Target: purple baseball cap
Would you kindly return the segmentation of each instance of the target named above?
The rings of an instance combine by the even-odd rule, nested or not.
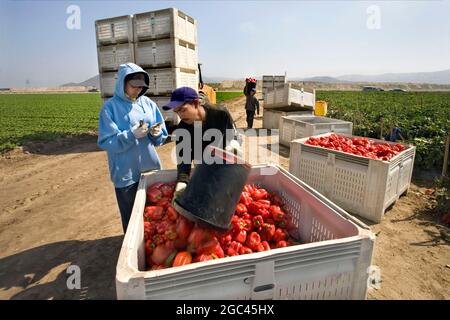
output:
[[[169,110],[174,109],[182,105],[187,102],[191,102],[197,99],[199,99],[199,97],[197,93],[193,88],[187,87],[182,87],[178,88],[172,92],[171,98],[169,103],[162,107],[165,110]]]

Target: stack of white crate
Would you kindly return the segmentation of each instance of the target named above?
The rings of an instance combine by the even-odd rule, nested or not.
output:
[[[126,57],[128,61],[123,61],[125,56],[119,56],[116,49],[111,60],[117,61],[112,67],[108,67],[108,71],[116,71],[112,75],[103,72],[107,66],[108,61],[102,54],[99,46],[99,63],[102,97],[112,96],[114,92],[114,85],[118,64],[126,62],[133,62],[142,67],[149,75],[149,88],[146,93],[160,108],[170,100],[170,95],[177,87],[188,86],[197,90],[199,81],[198,67],[197,24],[196,20],[174,8],[160,10],[142,13],[127,17],[128,36],[127,41],[129,53]],[[123,21],[125,16],[96,21],[97,31],[97,42],[99,42],[101,25],[111,26],[112,35],[115,35],[114,22]],[[166,112],[162,110],[164,116],[168,122],[178,123],[179,119],[173,112]]]
[[[264,76],[263,79],[264,100],[263,121],[263,128],[270,129],[280,129],[281,117],[292,115],[301,116],[313,116],[315,105],[315,90],[311,93],[305,92],[302,90],[296,89],[291,87],[292,84],[275,82],[276,76],[274,76],[274,87],[271,89],[267,83],[271,84],[266,79],[266,87],[264,90]]]
[[[134,61],[133,25],[131,15],[123,16],[99,20],[95,21],[97,44],[98,61],[101,95],[104,101],[114,95],[114,91],[118,68],[121,64]]]
[[[264,75],[262,78],[262,90],[263,98],[264,100],[265,93],[268,89],[272,90],[276,87],[282,85],[286,83],[286,77],[285,75],[281,76],[271,75]]]

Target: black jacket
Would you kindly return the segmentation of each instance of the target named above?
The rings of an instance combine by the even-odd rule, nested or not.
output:
[[[259,114],[259,102],[257,98],[253,95],[249,94],[250,95],[246,95],[246,102],[245,109],[248,111],[257,111],[257,114]]]
[[[206,118],[202,125],[202,137],[200,137],[202,142],[201,153],[202,156],[206,147],[210,144],[224,149],[234,137],[233,135],[226,136],[226,129],[234,129],[233,120],[227,109],[220,106],[204,105],[206,113]],[[189,132],[191,140],[190,145],[191,147],[189,160],[183,159],[184,153],[187,149],[182,147],[183,137],[175,132],[176,138],[177,170],[177,182],[188,182],[191,170],[191,165],[192,161],[201,162],[203,158],[197,159],[199,156],[194,154],[194,125],[185,123],[186,122],[181,121],[176,129],[184,129]],[[217,129],[222,133],[220,141],[203,141],[203,135],[207,129]]]

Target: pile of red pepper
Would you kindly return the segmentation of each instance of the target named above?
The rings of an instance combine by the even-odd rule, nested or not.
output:
[[[171,204],[174,191],[175,183],[156,183],[147,188],[147,201],[144,211],[144,233],[147,269],[153,270],[185,265],[191,263],[269,250],[297,244],[289,233],[297,228],[292,223],[292,217],[284,210],[281,197],[262,188],[252,185],[245,186],[228,231],[220,231],[195,224],[179,214]]]
[[[362,137],[346,138],[348,137],[332,134],[325,137],[310,137],[306,142],[306,144],[323,147],[369,158],[387,161],[391,159],[396,155],[406,149],[403,145],[399,144],[377,143],[373,140]]]

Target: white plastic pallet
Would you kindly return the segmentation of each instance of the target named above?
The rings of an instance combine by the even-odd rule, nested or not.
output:
[[[289,171],[294,175],[318,191],[344,209],[374,222],[380,223],[386,209],[408,190],[410,185],[412,174],[416,147],[407,144],[407,149],[397,155],[389,161],[376,160],[325,148],[304,144],[308,138],[303,138],[291,142]],[[395,144],[381,140],[371,139],[377,142]],[[327,136],[332,133],[315,136],[316,137]],[[356,137],[351,135],[341,134],[348,137]]]
[[[195,70],[198,69],[198,55],[197,46],[180,39],[169,38],[171,39],[164,39],[135,43],[135,51],[136,63],[143,68],[150,68],[173,67],[191,69]]]
[[[312,111],[283,111],[275,109],[268,109],[264,108],[263,111],[263,128],[268,129],[278,129],[280,128],[279,124],[281,117],[292,115],[305,116],[313,116]]]
[[[161,68],[159,69],[148,69],[144,70],[149,74],[149,88],[147,92],[148,95],[161,95],[170,94],[177,88],[185,86],[190,87],[197,90],[199,81],[198,70],[194,70],[179,68]]]
[[[100,89],[102,97],[110,97],[114,95],[115,88],[115,84],[117,79],[117,72],[105,72],[100,74]]]
[[[288,107],[300,107],[306,110],[315,110],[315,90],[311,93],[298,89],[292,88],[290,84],[287,83],[274,87],[274,89],[266,89],[264,97],[264,107],[267,108],[272,109]]]
[[[330,132],[348,134],[352,134],[352,122],[345,121],[337,119],[316,116],[306,117],[294,115],[290,115],[288,116],[281,116],[279,124],[279,143],[285,146],[289,147],[291,141],[298,139]]]
[[[133,26],[132,19],[133,19],[131,15],[124,16],[116,17],[113,18],[103,19],[95,21],[97,45],[98,46],[114,44],[122,43],[133,42]]]
[[[99,69],[101,72],[108,71],[117,71],[120,65],[126,63],[135,61],[134,47],[133,43],[123,43],[125,44],[120,44],[104,46],[98,47],[97,51],[98,53],[98,59]]]
[[[178,38],[193,44],[197,44],[197,24],[196,20],[190,17],[179,10],[174,8],[136,14],[134,17],[134,42],[139,42],[145,40],[149,40],[167,38]]]
[[[257,184],[279,193],[287,204],[287,209],[294,217],[294,222],[298,229],[296,236],[303,244],[269,251],[214,260],[154,271],[145,271],[145,254],[142,216],[145,204],[147,186],[158,181],[167,182],[176,180],[176,170],[161,170],[142,174],[131,217],[118,260],[116,278],[117,299],[187,299],[191,300],[204,299],[366,299],[368,276],[368,269],[371,264],[374,241],[374,236],[368,227],[351,216],[304,183],[279,167],[262,165],[253,167],[248,182]]]
[[[159,108],[165,120],[166,124],[169,124],[176,125],[180,122],[180,118],[176,113],[171,110],[165,111],[162,107],[168,103],[169,101],[170,103],[170,97],[160,96],[149,96],[149,98],[155,102]]]

